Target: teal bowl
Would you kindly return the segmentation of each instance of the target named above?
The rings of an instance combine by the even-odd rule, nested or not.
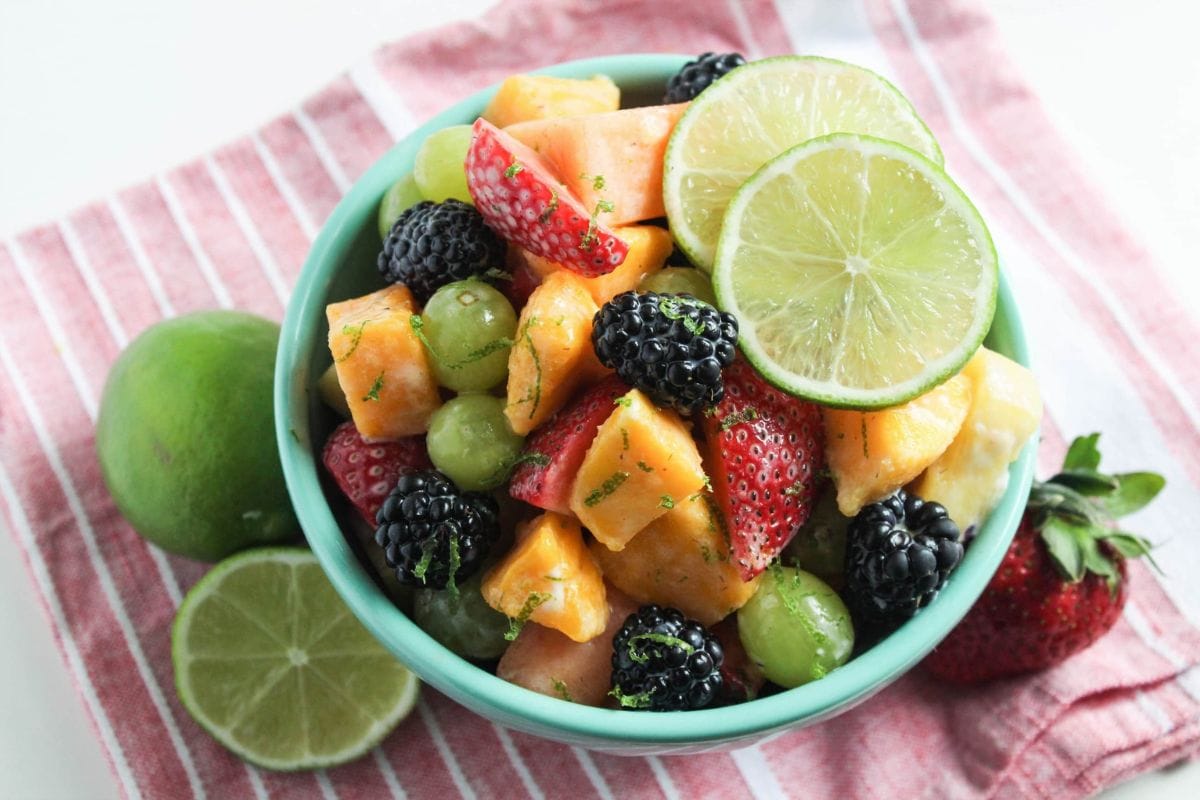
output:
[[[382,286],[374,265],[380,245],[375,216],[381,196],[397,177],[411,170],[415,152],[428,134],[449,125],[470,123],[483,111],[496,86],[468,97],[429,121],[396,145],[357,181],[324,225],[303,268],[286,313],[278,352],[274,397],[278,445],[290,494],[308,542],[340,595],[366,627],[425,682],[475,712],[502,725],[566,743],[621,754],[683,753],[737,747],[775,733],[823,721],[861,702],[908,671],[942,639],[967,612],[994,573],[1015,532],[1032,478],[1035,445],[1029,444],[1011,469],[1008,489],[967,550],[964,560],[937,601],[882,642],[817,682],[740,705],[700,711],[653,713],[585,707],[539,694],[506,682],[450,652],[419,628],[393,604],[362,563],[335,518],[320,476],[320,446],[336,421],[320,401],[313,384],[330,363],[324,307],[329,302],[363,294]],[[540,71],[565,78],[607,74],[621,87],[626,105],[658,103],[664,83],[687,59],[672,55],[628,55],[573,61]],[[987,346],[1027,365],[1028,356],[1016,304],[1002,274],[998,304]]]

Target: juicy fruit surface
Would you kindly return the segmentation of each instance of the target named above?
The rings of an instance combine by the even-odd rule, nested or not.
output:
[[[571,492],[570,509],[597,540],[610,549],[619,550],[640,531],[686,498],[698,492],[706,482],[700,455],[688,430],[675,412],[654,406],[644,394],[635,389],[619,399],[608,419],[601,425],[581,464]]]
[[[463,491],[483,491],[496,488],[503,484],[524,443],[523,437],[512,432],[504,413],[504,399],[482,394],[463,394],[448,401],[432,416],[428,437],[429,455],[435,466],[450,478]]]
[[[421,434],[427,430],[430,417],[441,402],[436,383],[422,344],[410,326],[414,305],[411,293],[404,286],[394,285],[365,296],[330,304],[326,310],[329,327],[329,347],[354,423],[361,434],[368,439],[392,439]]]
[[[485,391],[501,383],[507,374],[507,364],[517,321],[516,315],[508,300],[495,288],[476,279],[447,284],[436,291],[424,308],[422,328],[428,344],[431,365],[440,385],[458,392]]]
[[[726,396],[704,420],[708,462],[716,498],[728,524],[732,558],[746,581],[754,577],[783,549],[810,514],[818,486],[817,477],[824,465],[820,408],[786,394],[765,383],[748,363],[738,360],[725,373]]]
[[[517,544],[484,576],[481,593],[491,607],[520,623],[530,621],[559,631],[576,642],[585,642],[600,635],[608,625],[608,609],[604,583],[597,565],[588,551],[579,524],[574,520],[550,511],[527,523],[525,530],[519,532]]]
[[[913,485],[913,491],[925,499],[941,503],[963,530],[980,523],[1007,486],[1008,465],[1018,457],[1023,446],[1036,431],[1041,421],[1042,405],[1035,378],[1027,368],[987,348],[980,348],[961,373],[972,384],[972,403],[958,434],[946,450]]]
[[[938,146],[907,100],[886,80],[859,66],[822,58],[788,56],[761,60],[733,70],[693,101],[672,135],[666,154],[663,193],[672,231],[689,258],[703,269],[712,270],[723,216],[735,192],[763,164],[791,147],[820,136],[838,132],[866,134],[909,146],[941,165],[942,159]]]
[[[455,125],[434,132],[423,142],[414,159],[413,180],[424,199],[437,202],[441,202],[451,198],[468,203],[473,202],[467,187],[463,163],[470,144],[472,134],[470,125]]]
[[[693,268],[672,266],[648,276],[638,288],[643,291],[651,291],[663,294],[689,294],[698,299],[716,307],[717,301],[708,276],[701,271]]]
[[[714,287],[722,308],[736,315],[742,327],[742,350],[767,378],[789,392],[837,407],[878,408],[898,404],[923,393],[959,370],[980,344],[992,321],[998,284],[997,258],[984,222],[962,192],[938,166],[913,151],[890,142],[847,134],[834,134],[791,149],[762,168],[738,192],[729,205],[715,261]]]
[[[351,421],[338,426],[327,440],[322,453],[322,463],[339,488],[367,523],[374,525],[377,512],[401,475],[431,467],[431,463],[426,450],[424,437],[416,436],[385,442],[366,442]]]
[[[425,199],[421,194],[413,177],[409,174],[397,180],[384,195],[381,201],[378,216],[378,222],[381,239],[386,239],[396,221],[404,211]]]
[[[133,341],[114,363],[107,378],[96,424],[96,450],[106,485],[118,508],[139,534],[166,550],[195,559],[215,560],[251,545],[278,543],[299,533],[284,482],[274,435],[274,416],[271,402],[275,355],[280,328],[274,323],[242,312],[214,311],[185,315],[153,325]],[[237,403],[237,414],[230,414],[231,402]]]
[[[313,555],[306,550],[274,548],[253,551],[221,562],[189,592],[178,612],[172,631],[172,657],[179,696],[187,711],[216,739],[240,757],[266,768],[283,770],[312,769],[344,763],[365,754],[413,708],[418,690],[417,679],[380,645],[341,601]]]
[[[853,516],[865,505],[886,497],[912,480],[941,455],[955,438],[971,405],[972,384],[969,378],[960,374],[928,392],[902,405],[875,412],[866,412],[826,408],[822,412],[826,436],[826,457],[836,487],[839,511],[846,516]]]
[[[671,131],[686,108],[686,103],[618,110],[608,113],[540,120],[511,126],[504,131],[538,153],[556,176],[588,212],[605,202],[611,204],[611,211],[604,215],[605,224],[618,225],[662,217],[665,213],[662,188],[663,157]]]
[[[610,272],[624,260],[628,247],[606,226],[609,215],[604,206],[585,207],[556,179],[552,169],[533,150],[481,118],[475,123],[473,141],[466,160],[468,186],[476,205],[489,227],[510,243],[561,264],[585,277],[592,277]]]
[[[612,663],[613,695],[623,708],[635,708],[659,711],[676,711],[702,708],[721,698],[724,689],[722,671],[724,653],[718,638],[698,621],[686,618],[679,610],[650,604],[643,606],[626,620],[614,638]]]
[[[617,110],[620,99],[620,90],[610,78],[601,74],[588,79],[571,79],[537,75],[513,75],[504,80],[482,115],[485,120],[501,128],[517,123],[554,117],[593,114]]]

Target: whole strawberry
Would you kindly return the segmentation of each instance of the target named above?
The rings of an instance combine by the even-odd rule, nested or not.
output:
[[[1142,508],[1156,496],[1165,483],[1161,475],[1145,472],[1110,475],[1099,473],[1098,433],[1076,439],[1069,448],[1062,471],[1046,482],[1034,482],[1023,519],[997,572],[967,616],[922,664],[927,671],[948,682],[972,684],[1049,668],[1088,646],[1114,625],[1126,601],[1125,559],[1149,554],[1148,541],[1114,527],[1113,519]]]
[[[408,437],[393,441],[377,442],[366,442],[351,421],[338,426],[326,442],[322,455],[323,464],[342,492],[368,523],[374,526],[377,511],[402,475],[431,467],[423,436]]]

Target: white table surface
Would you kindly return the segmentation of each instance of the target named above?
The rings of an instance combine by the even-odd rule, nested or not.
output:
[[[337,4],[315,0],[179,0],[165,3],[158,0],[1,0],[0,5],[0,238],[206,150],[284,111],[379,43],[487,9],[490,0],[340,0]],[[1009,50],[1095,178],[1194,308],[1200,308],[1200,280],[1196,276],[1200,205],[1200,49],[1194,37],[1200,17],[1190,0],[992,0],[993,11]],[[6,587],[0,622],[0,798],[115,798],[117,791],[58,652],[13,537],[0,530],[0,586]],[[1200,762],[1137,779],[1102,795],[1113,799],[1200,797]]]

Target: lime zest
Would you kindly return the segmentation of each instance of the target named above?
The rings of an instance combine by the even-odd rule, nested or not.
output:
[[[623,471],[617,471],[603,482],[600,487],[595,488],[585,497],[584,504],[588,507],[593,507],[612,494],[630,477],[630,473]]]
[[[675,501],[669,494],[663,494],[660,498],[659,507],[664,508],[669,510],[675,508]]]
[[[632,406],[632,398],[626,395],[624,395],[614,399],[614,404],[620,406],[627,408]]]
[[[512,641],[517,637],[536,609],[541,605],[551,599],[551,594],[534,591],[529,594],[516,617],[509,618],[509,627],[504,636],[505,640]]]
[[[636,465],[639,470],[646,473],[650,473],[655,471],[653,467],[649,466],[645,461],[639,460]]]
[[[503,174],[505,178],[512,179],[525,169],[514,156],[510,165],[505,170]]]
[[[350,348],[341,357],[335,358],[335,362],[341,363],[351,357],[357,349],[360,343],[365,327],[374,319],[368,318],[356,326],[348,324],[344,325],[342,329],[342,335],[351,337]]]
[[[729,414],[720,421],[719,427],[720,431],[725,432],[736,425],[757,420],[759,416],[757,410],[752,406],[748,406],[740,411]]]
[[[548,223],[550,219],[557,210],[559,206],[559,197],[556,189],[551,189],[551,200],[543,210],[538,218],[539,223],[544,225]]]
[[[551,683],[554,690],[559,697],[564,700],[570,702],[574,702],[564,681],[556,677],[551,677]]]
[[[424,331],[425,322],[419,314],[412,314],[409,319],[410,327],[427,352],[446,369],[461,369],[493,354],[512,347],[516,342],[506,337],[500,337],[467,354],[464,358],[456,362],[451,362],[437,352],[427,337]]]
[[[631,659],[637,663],[645,663],[650,659],[645,646],[640,649],[636,646],[638,642],[646,641],[683,649],[689,655],[695,652],[695,648],[686,641],[670,635],[653,632],[647,632],[634,635],[627,640],[627,650]]]
[[[374,381],[370,389],[362,399],[363,402],[374,401],[379,401],[379,391],[383,388],[385,372],[381,371]]]
[[[632,695],[627,695],[621,691],[620,686],[615,686],[608,692],[608,696],[614,697],[622,708],[643,709],[651,707],[652,697],[651,692],[644,692]]]

